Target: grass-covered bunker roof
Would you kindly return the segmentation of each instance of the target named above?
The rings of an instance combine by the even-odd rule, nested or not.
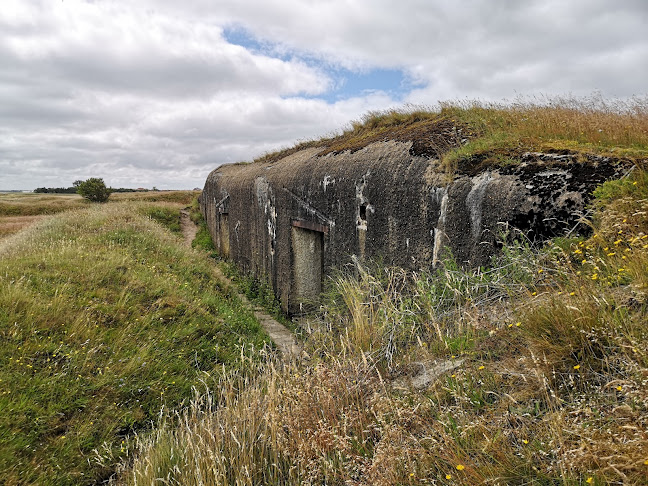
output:
[[[332,269],[354,260],[380,259],[386,263],[413,269],[429,268],[450,252],[462,265],[487,265],[504,231],[519,230],[528,238],[539,240],[578,228],[594,188],[605,180],[619,177],[646,160],[648,152],[648,103],[641,99],[622,101],[555,99],[541,103],[521,102],[505,105],[474,103],[443,103],[438,110],[409,109],[369,114],[339,135],[308,142],[259,158],[252,163],[221,166],[209,175],[201,200],[208,227],[219,250],[242,268],[270,282],[287,309],[296,311],[307,301],[316,299],[323,279]]]

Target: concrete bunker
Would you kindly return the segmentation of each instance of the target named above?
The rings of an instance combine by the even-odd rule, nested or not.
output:
[[[318,148],[305,148],[277,160],[245,164],[224,165],[209,173],[201,198],[201,209],[219,252],[234,261],[241,269],[270,284],[286,312],[297,313],[314,307],[327,275],[354,260],[380,259],[383,263],[413,270],[430,269],[439,263],[447,249],[459,263],[467,266],[486,265],[497,250],[502,227],[516,228],[538,241],[561,234],[577,225],[585,211],[593,189],[606,180],[621,176],[631,164],[626,160],[580,154],[572,156],[532,153],[521,154],[518,164],[487,168],[476,173],[459,170],[449,177],[434,155],[413,155],[411,142],[383,141],[372,143],[356,151],[328,152]]]

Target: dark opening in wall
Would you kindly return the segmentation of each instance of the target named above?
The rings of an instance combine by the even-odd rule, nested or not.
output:
[[[365,204],[361,204],[359,210],[359,217],[362,222],[366,223],[367,217],[367,205]]]

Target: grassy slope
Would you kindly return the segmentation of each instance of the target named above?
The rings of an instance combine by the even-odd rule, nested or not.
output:
[[[111,475],[117,462],[126,455],[133,433],[149,429],[163,406],[174,408],[191,396],[191,388],[209,376],[240,367],[241,349],[260,348],[266,342],[256,321],[234,298],[227,297],[213,280],[209,261],[184,249],[177,238],[140,213],[151,213],[151,206],[113,203],[61,214],[0,243],[0,434],[0,481],[4,484],[88,484]],[[155,208],[153,216],[165,215],[168,208]]]

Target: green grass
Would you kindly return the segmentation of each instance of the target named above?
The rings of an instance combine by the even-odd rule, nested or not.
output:
[[[90,203],[79,195],[59,194],[24,194],[8,193],[6,194],[0,194],[0,216],[29,216],[55,214],[72,209],[87,207]]]
[[[0,195],[0,216],[27,216],[55,214],[69,210],[89,207],[92,203],[76,194],[5,193]],[[109,202],[120,202],[131,201],[165,203],[174,203],[180,205],[190,205],[197,195],[197,191],[148,191],[144,192],[112,193]]]
[[[149,191],[137,192],[115,193],[111,194],[111,200],[119,202],[128,201],[141,201],[169,203],[175,203],[183,205],[190,205],[195,199],[200,192],[191,190],[176,190],[172,191]]]
[[[198,201],[196,196],[192,202],[190,210],[190,219],[198,226],[198,230],[194,239],[192,242],[192,247],[206,251],[212,258],[218,258],[218,253],[210,235],[209,230],[200,210]]]
[[[268,342],[254,318],[234,296],[226,295],[214,278],[209,260],[183,249],[177,238],[139,212],[137,204],[110,204],[69,212],[0,242],[0,441],[0,482],[7,484],[93,484],[109,477],[120,460],[127,458],[134,434],[150,430],[162,408],[175,409],[192,396],[192,387],[215,376],[242,368],[241,356],[254,354]]]
[[[162,205],[159,203],[155,204],[145,204],[140,207],[140,212],[151,219],[159,223],[174,233],[178,234],[181,233],[180,214],[180,207],[174,204],[168,205]]]

